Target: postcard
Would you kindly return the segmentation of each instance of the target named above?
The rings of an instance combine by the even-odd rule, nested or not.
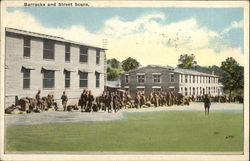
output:
[[[6,0],[1,2],[1,140],[1,160],[243,160],[248,160],[249,156],[249,70],[249,2],[245,1],[127,1],[31,1],[27,0],[17,1]]]

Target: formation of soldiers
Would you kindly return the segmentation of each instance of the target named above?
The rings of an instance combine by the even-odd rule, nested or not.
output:
[[[101,95],[94,98],[94,97],[91,93],[91,91],[85,90],[83,90],[79,100],[78,105],[81,106],[81,111],[91,112],[92,111],[97,111],[101,110],[110,112],[112,111],[116,112],[121,109],[124,108],[124,109],[129,108],[139,108],[146,107],[171,106],[176,104],[179,105],[189,105],[189,100],[184,98],[182,94],[178,93],[170,92],[152,92],[149,96],[145,96],[144,92],[137,92],[134,100],[133,101],[129,93],[125,92],[121,92],[115,91],[117,92],[104,91]]]
[[[137,91],[133,100],[128,92],[124,92],[114,91],[116,92],[105,91],[99,96],[95,97],[92,95],[91,90],[84,89],[79,98],[78,105],[68,105],[68,97],[65,91],[63,93],[61,97],[62,104],[64,112],[65,111],[78,110],[80,106],[81,112],[104,111],[112,112],[112,111],[116,112],[121,109],[132,108],[137,108],[156,107],[161,106],[184,105],[189,105],[190,101],[204,102],[204,96],[202,95],[194,97],[195,96],[186,97],[179,93],[175,92],[152,92],[148,95],[141,91]],[[58,104],[55,100],[53,94],[48,94],[47,97],[40,97],[41,91],[39,90],[34,98],[27,97],[19,99],[17,104],[21,110],[30,113],[31,111],[35,112],[39,112],[46,111],[50,108],[54,108],[56,112],[58,109]],[[209,96],[210,102],[228,102],[229,98],[225,96]],[[243,97],[234,97],[230,101],[236,101],[243,102]],[[11,109],[14,109],[14,106],[11,106]]]

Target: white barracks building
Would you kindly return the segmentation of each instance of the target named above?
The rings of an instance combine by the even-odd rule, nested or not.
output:
[[[6,106],[10,105],[15,103],[15,98],[30,97],[35,97],[38,90],[41,90],[41,96],[46,96],[49,94],[53,94],[58,103],[62,104],[60,99],[63,91],[66,91],[69,99],[68,103],[77,103],[79,97],[83,89],[90,89],[95,96],[100,94],[104,91],[105,67],[105,49],[71,41],[58,37],[31,32],[10,28],[6,28],[5,35],[5,102]]]

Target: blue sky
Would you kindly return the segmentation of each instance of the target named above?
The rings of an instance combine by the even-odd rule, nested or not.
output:
[[[12,13],[19,11],[25,14],[32,16],[41,27],[48,29],[67,29],[73,26],[81,26],[90,34],[100,33],[105,35],[105,28],[114,29],[115,25],[107,25],[109,21],[113,20],[124,25],[126,29],[129,27],[125,26],[135,22],[141,17],[152,14],[161,14],[160,18],[156,16],[148,19],[148,22],[153,22],[159,26],[167,27],[169,25],[192,19],[195,21],[197,28],[205,31],[218,33],[217,37],[209,38],[208,48],[213,48],[216,54],[220,54],[220,51],[226,48],[239,48],[242,55],[243,51],[243,27],[239,27],[239,25],[243,20],[243,8],[179,8],[175,7],[141,8],[132,7],[134,8],[116,7],[102,7],[104,8],[96,7],[51,7],[7,7],[7,12]],[[137,34],[134,32],[129,32],[129,34]],[[141,33],[141,29],[136,31]]]

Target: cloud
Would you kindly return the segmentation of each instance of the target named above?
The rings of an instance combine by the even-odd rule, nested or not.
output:
[[[243,28],[243,21],[242,20],[240,21],[236,22],[238,21],[234,21],[227,27],[220,33],[223,34],[227,33],[233,29],[242,28]]]
[[[6,13],[4,25],[10,27],[36,32],[63,37],[67,39],[80,42],[91,45],[102,46],[102,40],[107,38],[107,58],[115,58],[121,61],[128,57],[132,57],[138,60],[142,65],[153,64],[177,66],[178,59],[181,54],[188,54],[192,53],[196,56],[196,60],[199,65],[218,65],[228,57],[232,56],[243,66],[244,56],[239,48],[235,48],[225,45],[220,48],[220,43],[216,43],[221,34],[199,25],[195,18],[191,18],[167,24],[167,17],[161,13],[149,13],[141,16],[134,20],[126,21],[117,16],[107,20],[97,33],[90,33],[84,26],[76,25],[65,28],[47,28],[43,26],[30,14],[20,11],[13,11],[15,12]],[[234,28],[237,28],[241,26],[243,22],[233,22],[229,27],[224,29],[224,32],[227,32]],[[219,48],[221,49],[217,52],[214,51]],[[13,19],[18,20],[23,20],[21,21],[13,21]]]

